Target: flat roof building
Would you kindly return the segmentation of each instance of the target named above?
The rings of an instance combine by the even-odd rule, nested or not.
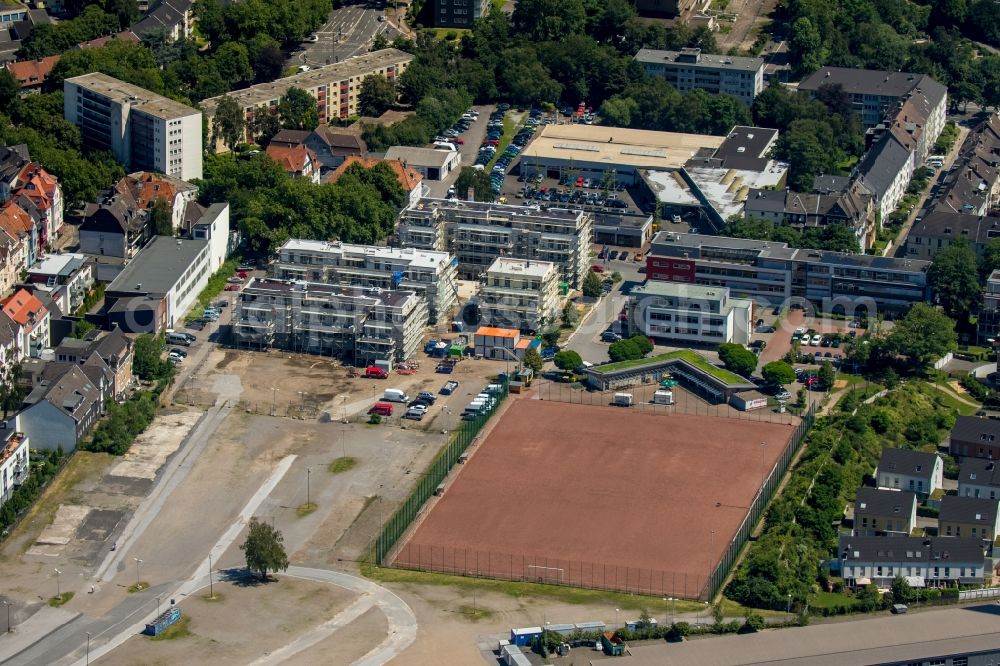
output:
[[[378,361],[401,361],[413,357],[419,350],[427,320],[427,311],[424,299],[412,291],[335,285],[323,283],[253,278],[241,290],[233,318],[233,336],[238,347],[262,348],[275,347],[288,350],[337,356],[358,364],[369,364]]]
[[[630,333],[636,332],[655,340],[682,341],[687,344],[694,343],[716,345],[724,343],[748,344],[752,335],[752,318],[753,306],[751,300],[731,297],[728,287],[715,287],[667,282],[648,281],[644,285],[631,289],[628,306]]]
[[[187,181],[202,177],[202,115],[200,111],[137,86],[119,80],[102,73],[96,72],[64,80],[64,115],[66,120],[80,127],[85,144],[96,149],[108,150],[131,171],[155,171]]]
[[[479,312],[483,323],[489,326],[511,328],[523,331],[540,331],[557,322],[559,314],[559,270],[552,262],[504,257],[497,257],[486,271],[479,288]]]
[[[392,146],[386,151],[385,159],[398,161],[406,168],[415,169],[424,178],[431,180],[444,180],[448,174],[458,168],[461,162],[461,153],[456,150],[444,150],[431,148],[404,146]]]
[[[370,75],[381,75],[392,81],[397,79],[412,61],[414,56],[394,48],[388,48],[345,59],[340,62],[319,67],[270,82],[255,85],[201,101],[201,107],[211,122],[219,102],[224,95],[232,98],[243,111],[248,122],[253,118],[254,110],[258,108],[276,108],[281,97],[293,87],[304,90],[317,100],[320,125],[335,119],[358,115],[358,97],[363,79]]]
[[[589,268],[593,220],[592,213],[580,210],[553,208],[542,211],[518,206],[468,201],[424,198],[401,211],[397,234],[400,244],[406,247],[423,248],[449,252],[456,259],[459,276],[468,279],[477,279],[499,257],[552,262],[559,268],[560,280],[578,288]]]
[[[764,61],[760,58],[723,55],[703,54],[699,48],[683,48],[679,51],[672,51],[649,49],[640,49],[635,58],[649,76],[662,77],[678,91],[685,92],[695,89],[702,89],[711,93],[732,95],[749,106],[763,89],[764,77]]]
[[[690,158],[698,156],[711,156],[722,144],[726,137],[579,124],[554,125],[545,125],[521,153],[521,167],[555,176],[572,173],[577,176],[602,179],[612,177],[621,183],[630,184],[638,182],[640,170],[666,171],[680,169]]]
[[[925,301],[929,293],[926,273],[931,263],[925,261],[792,248],[785,243],[681,233],[661,232],[654,237],[647,255],[647,279],[700,285],[729,287],[733,295],[748,298],[773,306],[795,301],[824,312],[854,316],[871,315],[883,311],[904,312],[912,303]]]
[[[340,285],[410,290],[426,299],[431,324],[446,316],[457,300],[456,266],[448,252],[409,247],[397,248],[311,240],[293,239],[282,245],[275,260],[270,264],[273,277],[283,280],[302,280]]]

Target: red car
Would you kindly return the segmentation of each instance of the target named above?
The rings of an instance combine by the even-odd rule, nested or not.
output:
[[[384,368],[377,366],[368,366],[363,377],[368,378],[384,379],[388,378],[389,374]]]
[[[451,140],[452,143],[460,145],[464,145],[464,139],[460,138],[461,137],[456,137]]]
[[[484,144],[489,146],[493,146],[495,147],[499,145],[499,140],[493,139],[489,139],[484,142]]]
[[[225,291],[240,291],[241,285],[237,284],[227,284],[225,287]]]
[[[591,270],[595,273],[603,273],[605,269],[601,266],[596,264],[591,267]]]
[[[583,187],[584,179],[582,176],[578,176],[576,180],[576,186],[577,188],[581,188]]]

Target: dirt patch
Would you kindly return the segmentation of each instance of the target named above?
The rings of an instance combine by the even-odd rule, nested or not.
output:
[[[285,661],[285,666],[313,666],[318,663],[327,666],[346,666],[353,663],[365,655],[379,642],[377,637],[386,635],[388,628],[388,623],[383,613],[378,608],[372,608],[350,624],[316,645]]]
[[[355,595],[341,588],[278,575],[278,581],[263,585],[244,585],[232,583],[215,583],[215,590],[223,599],[213,601],[205,599],[199,594],[182,601],[180,605],[182,613],[190,618],[188,628],[190,635],[169,641],[155,642],[143,636],[134,637],[102,660],[102,664],[115,665],[182,664],[209,664],[213,666],[245,664],[288,643],[317,625],[330,619],[352,602]]]
[[[471,573],[511,580],[529,580],[695,598],[745,517],[763,479],[785,450],[794,428],[788,425],[689,415],[664,416],[605,407],[516,399],[394,559],[399,566],[455,573]]]

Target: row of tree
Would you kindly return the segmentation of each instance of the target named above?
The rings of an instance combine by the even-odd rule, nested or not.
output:
[[[266,254],[290,238],[339,239],[349,242],[373,243],[386,237],[393,230],[398,212],[404,204],[405,194],[392,169],[382,162],[369,170],[354,164],[344,172],[335,184],[315,185],[307,179],[291,177],[264,153],[239,157],[231,154],[207,155],[204,167],[204,178],[197,182],[202,203],[228,201],[250,250],[256,253]]]
[[[806,227],[799,229],[786,225],[777,225],[767,220],[753,218],[745,219],[737,215],[729,219],[721,230],[721,236],[788,243],[790,247],[854,253],[860,252],[860,246],[857,238],[852,229],[845,224],[833,223],[820,227]]]

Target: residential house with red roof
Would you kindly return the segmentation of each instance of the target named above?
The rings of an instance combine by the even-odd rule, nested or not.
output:
[[[30,162],[22,168],[16,183],[18,187],[16,194],[28,198],[44,218],[44,223],[38,234],[41,248],[53,241],[62,228],[64,220],[64,200],[62,191],[57,179],[36,163]]]
[[[157,199],[165,201],[170,209],[174,232],[180,230],[183,224],[188,206],[195,201],[198,191],[197,187],[180,179],[147,171],[139,171],[127,175],[115,185],[115,190],[129,195],[139,209],[151,211]]]
[[[17,290],[13,295],[2,301],[2,310],[20,329],[20,347],[22,354],[26,352],[29,356],[38,357],[42,350],[50,347],[50,314],[39,299],[24,288]]]
[[[10,201],[0,209],[0,227],[14,242],[15,248],[9,259],[14,265],[18,274],[34,263],[37,249],[37,231],[34,221],[28,213],[14,202]]]
[[[315,152],[304,145],[291,146],[270,144],[266,150],[267,155],[280,165],[286,173],[293,177],[300,177],[308,179],[315,184],[320,184],[320,166]]]
[[[36,93],[48,90],[53,69],[60,59],[59,54],[46,57],[9,63],[6,67],[18,82],[23,92],[30,93]]]
[[[385,163],[393,170],[400,185],[407,194],[408,198],[408,205],[413,205],[421,198],[428,195],[427,186],[423,182],[423,175],[415,169],[404,164],[398,160],[387,160],[348,155],[338,167],[323,179],[324,183],[336,183],[344,172],[353,165],[357,164],[365,168],[370,169],[381,163]]]

